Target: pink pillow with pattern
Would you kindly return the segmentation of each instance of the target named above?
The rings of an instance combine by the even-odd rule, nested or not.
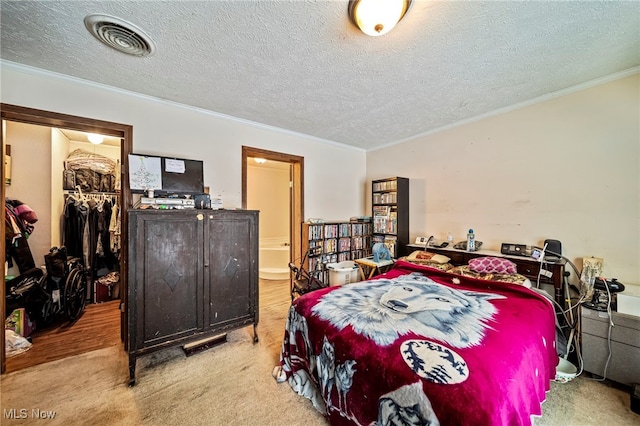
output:
[[[513,274],[517,273],[517,266],[515,263],[504,258],[490,257],[482,257],[469,260],[468,264],[470,269],[475,272],[482,273],[490,273]]]

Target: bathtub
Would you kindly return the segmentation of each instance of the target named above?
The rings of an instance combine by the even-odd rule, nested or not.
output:
[[[277,240],[272,240],[268,241],[261,241],[261,245],[259,248],[259,278],[267,280],[287,280],[290,276],[290,270],[288,266],[290,259],[290,246],[286,245],[281,239]]]

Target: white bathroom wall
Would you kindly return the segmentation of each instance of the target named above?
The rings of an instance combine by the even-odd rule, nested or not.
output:
[[[289,187],[290,175],[289,168],[278,167],[272,166],[271,161],[261,165],[247,165],[247,208],[260,211],[259,229],[260,245],[268,245],[289,243],[290,233],[289,228],[290,192]]]

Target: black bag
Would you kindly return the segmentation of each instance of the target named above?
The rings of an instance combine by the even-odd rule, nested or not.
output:
[[[42,284],[43,276],[43,271],[39,268],[33,268],[13,279],[6,281],[6,311],[11,312],[15,309],[24,308],[31,319],[35,321],[38,326],[44,324],[42,312],[44,306],[50,297],[43,288]]]
[[[63,190],[75,190],[76,188],[76,174],[74,170],[69,169],[65,169],[63,172]]]
[[[114,188],[115,176],[111,174],[98,174],[100,178],[100,186],[99,191],[104,192],[114,192]]]
[[[67,256],[66,247],[52,247],[49,253],[44,256],[47,273],[50,277],[57,278],[64,278],[67,274]]]
[[[94,171],[90,169],[75,169],[76,179],[76,185],[79,185],[82,191],[89,192],[94,192],[100,190],[100,178],[98,174]]]

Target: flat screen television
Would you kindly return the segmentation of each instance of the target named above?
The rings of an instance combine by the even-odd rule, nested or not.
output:
[[[129,154],[129,179],[131,192],[142,194],[153,188],[155,196],[185,195],[200,194],[204,192],[204,184],[203,161],[171,157],[167,157],[139,154]]]

